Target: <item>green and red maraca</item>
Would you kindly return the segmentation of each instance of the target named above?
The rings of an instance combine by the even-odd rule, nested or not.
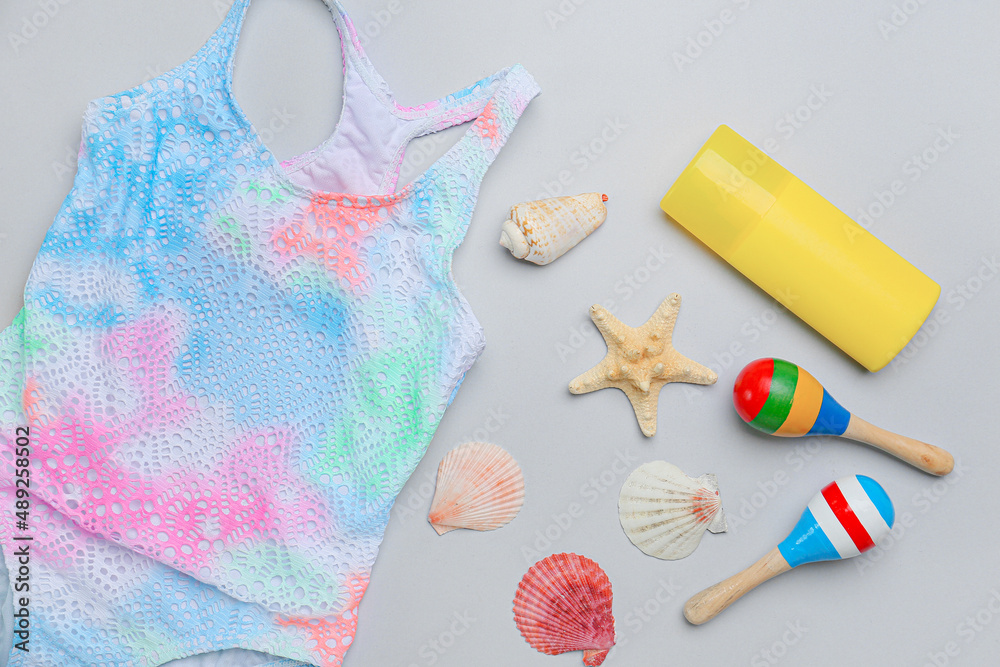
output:
[[[751,362],[740,373],[735,382],[733,399],[737,411],[743,420],[755,428],[766,433],[786,437],[813,435],[832,435],[845,437],[877,447],[931,474],[942,475],[950,473],[954,466],[954,459],[948,452],[935,446],[881,429],[853,415],[836,401],[811,374],[795,364],[777,358],[765,358]]]

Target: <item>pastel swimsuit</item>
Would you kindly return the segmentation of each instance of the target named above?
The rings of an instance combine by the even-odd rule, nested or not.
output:
[[[0,337],[0,536],[15,591],[20,550],[30,550],[31,652],[11,650],[11,666],[156,665],[175,658],[237,646],[319,665],[339,665],[355,634],[357,612],[396,496],[416,466],[462,379],[484,347],[483,332],[451,277],[451,256],[465,234],[483,176],[539,88],[518,64],[443,99],[413,108],[400,107],[365,55],[340,3],[327,0],[340,33],[344,63],[344,107],[334,134],[316,150],[285,162],[276,161],[234,100],[231,87],[234,52],[249,0],[236,0],[221,26],[189,62],[132,90],[93,101],[86,111],[77,177],[34,262],[24,293],[24,308]],[[412,184],[396,190],[404,149],[412,138],[472,121],[464,136]],[[27,476],[30,480],[30,507],[22,518],[19,511]]]

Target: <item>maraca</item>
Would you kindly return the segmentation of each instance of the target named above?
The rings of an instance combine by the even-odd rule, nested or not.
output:
[[[877,482],[866,476],[856,475],[832,482],[812,499],[793,530],[779,545],[756,563],[739,573],[705,590],[689,599],[684,608],[684,614],[688,621],[696,625],[709,621],[735,601],[758,585],[801,564],[853,557],[868,550],[888,534],[894,522],[894,508],[887,494]]]
[[[769,434],[790,437],[809,435],[830,435],[841,436],[875,446],[929,473],[941,476],[952,471],[954,464],[953,456],[941,448],[879,428],[857,417],[842,407],[811,374],[794,364],[780,359],[765,358],[751,362],[740,373],[735,382],[733,399],[737,411],[743,420],[757,429]]]

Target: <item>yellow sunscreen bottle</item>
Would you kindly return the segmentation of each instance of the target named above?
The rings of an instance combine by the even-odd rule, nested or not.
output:
[[[940,286],[757,148],[724,124],[717,129],[696,155],[661,201],[661,208],[744,275],[870,371],[878,371],[896,356],[923,324],[940,295]]]

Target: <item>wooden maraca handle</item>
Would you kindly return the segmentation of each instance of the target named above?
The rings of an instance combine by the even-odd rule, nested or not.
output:
[[[776,546],[774,549],[754,564],[742,571],[690,598],[685,605],[684,614],[687,620],[694,625],[700,625],[712,619],[745,594],[760,584],[792,568],[782,555]]]
[[[877,447],[909,463],[926,472],[936,475],[944,475],[951,472],[954,466],[954,457],[943,449],[927,443],[893,433],[873,425],[852,414],[847,428],[842,436]]]

